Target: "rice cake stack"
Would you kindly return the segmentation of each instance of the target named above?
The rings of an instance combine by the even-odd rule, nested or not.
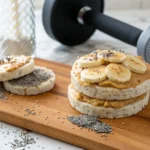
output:
[[[147,63],[143,61],[141,57],[137,56],[133,56],[119,51],[105,50],[97,50],[90,54],[84,56],[76,60],[72,68],[71,75],[71,83],[68,88],[68,96],[71,106],[83,114],[87,114],[97,116],[103,118],[120,118],[130,116],[135,114],[142,110],[148,103],[149,99],[150,81],[150,67]]]

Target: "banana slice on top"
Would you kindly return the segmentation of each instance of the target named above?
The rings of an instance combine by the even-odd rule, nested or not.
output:
[[[124,60],[123,65],[130,69],[132,71],[136,73],[137,73],[141,74],[146,72],[147,68],[146,64],[141,60],[137,57],[129,55],[127,55],[127,57],[125,61]]]
[[[116,51],[112,50],[102,50],[102,51],[98,53],[98,58],[102,58],[106,61],[114,63],[122,63],[126,58],[126,54]]]
[[[106,67],[105,72],[107,76],[110,80],[122,83],[129,81],[131,78],[131,71],[127,68],[119,64],[110,64]]]
[[[78,62],[79,66],[85,68],[98,66],[102,64],[104,64],[104,59],[100,58],[98,58],[96,53],[92,53],[94,54],[89,54],[82,57],[78,60]]]
[[[102,81],[106,79],[105,68],[107,67],[102,65],[98,67],[89,68],[82,70],[81,75],[81,81],[84,81],[90,83],[97,83]]]

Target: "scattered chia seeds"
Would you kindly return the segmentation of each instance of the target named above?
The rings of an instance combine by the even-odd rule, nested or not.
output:
[[[4,149],[19,150],[27,150],[29,146],[32,150],[32,147],[38,146],[37,143],[37,138],[39,138],[35,135],[32,135],[32,131],[30,134],[30,130],[22,129],[16,129],[13,127],[9,126],[6,124],[1,122],[0,125],[0,133],[2,138],[5,138],[5,140],[3,140],[2,139],[1,144],[7,147],[5,148],[1,148],[4,150]],[[5,143],[2,143],[3,142]]]
[[[27,87],[32,86],[36,86],[47,80],[51,77],[52,77],[52,75],[50,71],[45,71],[44,69],[37,67],[33,72],[23,77],[21,77],[17,79],[15,79],[8,81],[11,85],[16,86],[16,85],[21,86]]]
[[[74,124],[78,126],[78,127],[82,127],[92,130],[96,131],[98,133],[111,133],[112,131],[112,127],[108,124],[102,122],[97,119],[99,118],[89,115],[81,115],[77,116],[71,116],[67,117],[68,121],[69,121]]]
[[[9,143],[10,145],[11,143],[11,146],[14,150],[20,148],[24,148],[29,145],[31,144],[35,144],[36,143],[34,139],[35,138],[29,137],[31,136],[27,133],[29,132],[21,132],[21,134],[19,140],[18,139],[14,139],[14,141]]]
[[[32,116],[36,114],[36,112],[35,111],[31,109],[31,110],[27,108],[26,110],[25,108],[25,112],[28,113],[24,115],[27,116],[32,115]]]
[[[109,50],[106,54],[106,52],[103,52],[99,55],[101,55],[105,58],[111,57],[116,55],[115,54],[114,52]]]

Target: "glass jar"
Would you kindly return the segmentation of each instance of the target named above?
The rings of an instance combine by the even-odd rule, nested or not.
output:
[[[34,56],[35,44],[35,19],[34,8],[35,10],[34,4],[34,0],[0,0],[0,15],[1,13],[0,22],[0,59],[2,59],[4,57],[11,55],[23,55]]]

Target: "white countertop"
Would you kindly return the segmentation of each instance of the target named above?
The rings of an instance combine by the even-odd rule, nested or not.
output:
[[[37,45],[36,56],[45,59],[57,61],[68,64],[72,64],[78,55],[79,56],[80,56],[90,52],[96,49],[121,49],[126,52],[134,54],[136,54],[136,48],[119,41],[108,36],[98,31],[93,35],[91,39],[82,45],[74,47],[69,47],[63,46],[55,41],[49,38],[45,32],[42,25],[41,16],[41,12],[37,12],[36,15],[36,34],[37,40],[36,38]],[[25,147],[19,148],[15,150],[60,150],[58,149],[65,150],[78,150],[81,148],[76,147],[60,141],[58,141],[42,135],[28,131],[26,131],[35,141],[37,143],[28,145]],[[106,13],[119,19],[134,25],[139,28],[143,29],[149,26],[150,24],[150,10],[125,10],[123,11],[112,11],[106,12]],[[3,150],[12,150],[10,142],[12,142],[16,139],[20,140],[21,138],[21,133],[23,129],[14,126],[1,122],[0,123],[0,149]]]

